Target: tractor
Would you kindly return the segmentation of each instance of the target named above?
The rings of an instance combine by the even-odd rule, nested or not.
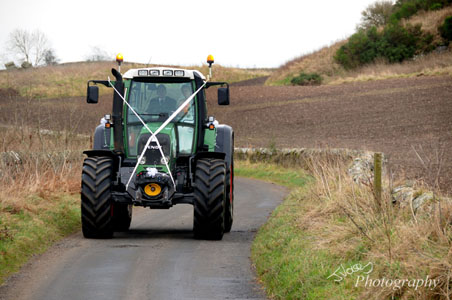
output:
[[[104,116],[94,132],[93,149],[82,152],[87,156],[83,163],[81,183],[81,213],[82,231],[85,238],[111,238],[115,232],[129,230],[132,218],[132,206],[148,207],[152,209],[168,209],[177,204],[191,204],[194,208],[193,232],[196,239],[222,240],[224,233],[230,232],[233,221],[234,187],[234,132],[230,126],[220,124],[213,116],[208,116],[205,90],[217,85],[218,105],[229,105],[229,83],[210,81],[212,71],[213,57],[208,55],[209,74],[206,78],[200,71],[166,67],[151,67],[131,69],[121,75],[120,69],[123,58],[119,53],[116,59],[119,65],[119,69],[112,68],[113,80],[90,80],[87,84],[87,103],[98,103],[99,95],[99,84],[113,89],[112,114]]]

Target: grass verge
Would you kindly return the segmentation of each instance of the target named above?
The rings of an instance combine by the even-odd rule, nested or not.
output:
[[[44,134],[37,128],[11,126],[2,128],[0,132],[0,144],[1,148],[0,157],[0,284],[9,276],[20,269],[33,255],[42,253],[50,246],[60,239],[80,228],[80,206],[79,197],[81,168],[83,159],[82,150],[89,147],[89,138],[76,136],[63,132],[49,132]]]
[[[314,179],[304,170],[293,168],[286,168],[273,164],[251,163],[247,161],[238,161],[235,167],[235,172],[237,176],[253,178],[276,183],[290,188],[291,192],[281,205],[276,208],[267,222],[259,231],[253,243],[251,257],[260,280],[263,284],[269,297],[279,299],[327,299],[334,295],[342,299],[354,299],[353,294],[346,290],[349,285],[338,285],[332,280],[325,279],[333,272],[339,258],[324,250],[318,250],[312,242],[315,237],[307,231],[300,230],[297,225],[298,215],[304,211],[300,199],[305,197],[310,185],[314,184]]]
[[[452,241],[452,200],[437,195],[414,211],[412,205],[403,202],[393,203],[389,188],[384,189],[381,203],[374,197],[371,184],[357,184],[348,174],[347,162],[312,160],[305,170],[294,168],[286,170],[280,166],[237,162],[237,175],[267,180],[291,187],[291,193],[273,213],[266,224],[260,229],[252,245],[251,256],[260,281],[264,284],[268,297],[278,299],[451,299],[451,276],[452,256],[450,252]],[[306,179],[291,179],[295,176]]]
[[[20,269],[33,255],[42,253],[55,242],[80,228],[80,214],[79,199],[78,195],[62,194],[49,195],[39,194],[32,194],[24,198],[26,205],[16,206],[10,204],[0,203],[0,285],[9,276]]]

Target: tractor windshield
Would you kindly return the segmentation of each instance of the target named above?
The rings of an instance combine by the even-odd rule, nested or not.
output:
[[[147,123],[153,131],[157,128],[171,116],[187,98],[193,94],[193,88],[190,82],[153,83],[149,82],[132,81],[129,92],[128,101],[143,121]],[[191,154],[194,135],[195,120],[194,99],[170,122],[174,125],[174,134],[177,139],[179,153],[184,154]],[[127,123],[129,156],[137,156],[137,143],[143,128],[143,126],[136,115],[131,110],[127,108]]]

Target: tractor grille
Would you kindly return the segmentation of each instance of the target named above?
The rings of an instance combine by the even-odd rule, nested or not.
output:
[[[144,156],[146,161],[145,164],[148,165],[158,165],[162,164],[161,161],[161,155],[156,142],[151,142]],[[157,138],[162,148],[164,154],[167,158],[170,154],[170,139],[169,135],[165,134],[157,134]],[[138,153],[140,154],[143,150],[143,149],[151,135],[151,134],[147,133],[142,135],[139,139],[138,144]]]

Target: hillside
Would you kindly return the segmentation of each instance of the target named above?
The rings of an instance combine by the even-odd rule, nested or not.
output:
[[[381,60],[354,70],[346,70],[342,66],[335,62],[333,58],[337,51],[342,45],[346,44],[348,40],[341,40],[331,45],[318,50],[306,55],[303,55],[288,62],[273,72],[266,82],[267,85],[282,85],[290,84],[290,80],[301,72],[310,73],[319,73],[324,79],[323,84],[337,84],[345,82],[362,81],[424,75],[452,75],[452,54],[450,48],[446,51],[440,52],[434,51],[426,55],[415,57],[414,59],[395,64],[389,64]],[[448,6],[441,10],[427,11],[422,11],[408,19],[401,22],[404,26],[408,24],[414,25],[421,24],[424,31],[433,35],[432,45],[441,40],[438,30],[438,26],[442,24],[447,16],[452,16],[452,7]]]
[[[115,62],[85,62],[69,63],[52,66],[40,67],[36,68],[0,71],[0,88],[12,88],[20,93],[20,95],[32,98],[53,98],[82,96],[86,94],[86,82],[91,79],[105,80],[108,76],[112,77],[110,70],[118,67]],[[245,69],[226,67],[217,64],[213,64],[213,79],[219,81],[236,82],[269,75],[271,71],[264,69]],[[126,63],[123,64],[121,69],[122,73],[132,68],[146,67],[146,64]],[[203,74],[208,74],[208,68],[206,64],[201,66],[184,66],[179,68],[200,70]],[[101,87],[101,94],[112,93],[108,89]],[[155,65],[149,65],[150,68]]]

